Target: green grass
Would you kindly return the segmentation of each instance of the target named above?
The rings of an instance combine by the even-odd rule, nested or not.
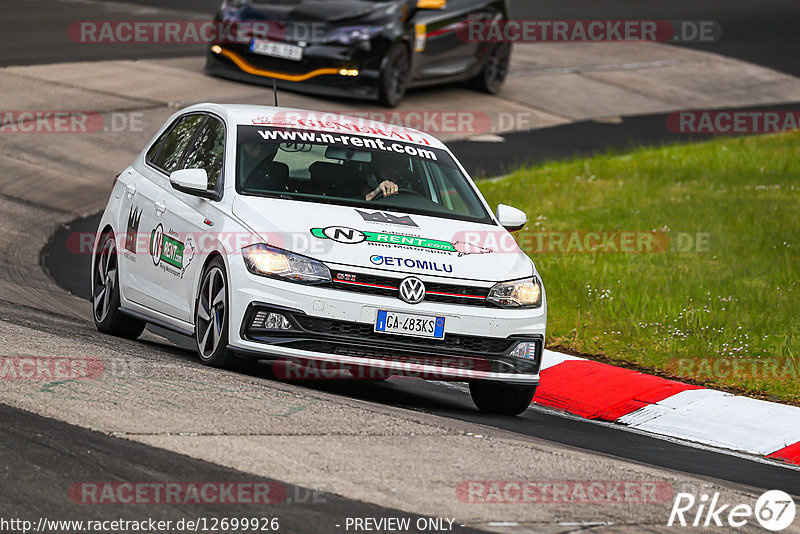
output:
[[[643,149],[624,155],[611,154],[523,169],[500,181],[478,183],[490,204],[508,203],[528,212],[530,222],[523,232],[623,231],[628,232],[664,231],[670,244],[663,252],[632,253],[537,252],[530,237],[518,239],[543,276],[548,295],[548,346],[564,348],[723,389],[796,404],[800,403],[800,194],[800,134],[793,133],[770,136],[719,139],[699,144]],[[707,235],[707,243],[684,252],[678,245],[679,235]]]

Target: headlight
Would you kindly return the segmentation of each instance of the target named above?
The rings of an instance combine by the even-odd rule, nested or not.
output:
[[[243,249],[242,252],[247,270],[254,274],[279,278],[302,283],[319,283],[332,281],[329,269],[322,263],[316,260],[292,253],[263,244],[256,244]]]
[[[490,290],[487,300],[500,306],[509,308],[516,307],[539,308],[542,304],[542,289],[541,282],[535,277],[516,281],[499,283]]]
[[[379,26],[352,26],[348,27],[343,27],[334,29],[323,37],[323,43],[337,43],[345,45],[349,45],[369,40],[381,33],[383,28]]]

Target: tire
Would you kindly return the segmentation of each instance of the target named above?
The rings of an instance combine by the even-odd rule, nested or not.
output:
[[[384,65],[382,69],[379,81],[378,94],[378,99],[381,105],[392,108],[396,107],[405,95],[408,85],[410,73],[410,55],[406,46],[402,44],[398,43],[391,47],[387,54]]]
[[[92,287],[92,297],[93,317],[97,330],[106,334],[129,339],[139,338],[147,323],[123,314],[120,310],[120,296],[117,247],[113,232],[104,232],[99,241],[93,266]]]
[[[518,415],[524,412],[531,403],[537,387],[537,385],[523,386],[484,381],[469,383],[471,398],[480,411],[488,413],[507,415]]]
[[[220,257],[215,257],[205,268],[202,275],[195,306],[195,337],[196,348],[201,361],[205,365],[217,368],[230,368],[234,366],[235,356],[227,349],[229,325],[229,296],[227,276],[224,263]]]
[[[487,54],[487,58],[486,63],[479,74],[470,81],[470,85],[477,90],[490,94],[497,94],[502,86],[508,74],[511,54],[511,43],[498,43],[490,48]]]

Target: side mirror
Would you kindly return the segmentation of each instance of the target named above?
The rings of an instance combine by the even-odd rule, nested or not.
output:
[[[417,0],[417,9],[444,9],[446,6],[446,0]]]
[[[527,224],[527,215],[522,211],[516,208],[502,204],[498,204],[496,211],[496,216],[501,225],[509,231],[513,232],[521,230]]]
[[[189,194],[206,198],[217,198],[218,194],[214,191],[208,191],[208,176],[205,169],[182,169],[174,171],[170,175],[170,183],[174,189]]]

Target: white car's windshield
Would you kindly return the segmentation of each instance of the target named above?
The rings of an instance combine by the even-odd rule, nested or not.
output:
[[[466,178],[446,151],[425,145],[349,134],[250,126],[239,126],[237,140],[237,191],[242,195],[275,196],[313,202],[375,207],[463,220],[490,223],[491,219]]]

